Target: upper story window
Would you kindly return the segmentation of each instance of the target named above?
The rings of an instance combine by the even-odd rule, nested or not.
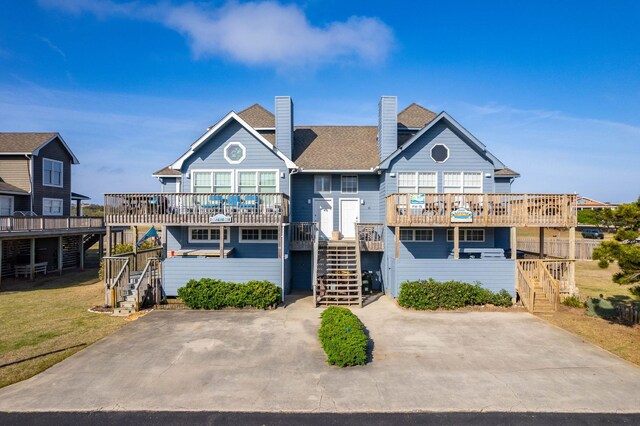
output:
[[[438,163],[442,163],[446,161],[449,157],[449,150],[447,146],[442,144],[436,144],[431,148],[430,153],[431,157],[434,161]]]
[[[247,193],[276,193],[278,190],[278,171],[247,171],[243,170],[235,172],[233,171],[192,171],[192,178],[193,192],[200,193],[230,193],[234,192]]]
[[[436,172],[398,172],[398,192],[403,193],[437,193],[437,176]]]
[[[331,175],[314,175],[314,192],[317,193],[331,193]]]
[[[43,198],[43,216],[63,216],[63,200],[54,198]]]
[[[443,193],[482,193],[482,172],[443,172]]]
[[[63,164],[61,161],[43,158],[43,184],[48,186],[63,187]]]
[[[277,171],[238,171],[238,192],[243,193],[277,193]]]
[[[354,194],[358,193],[358,175],[341,175],[341,193],[346,194]]]
[[[224,158],[231,164],[238,164],[242,162],[246,157],[246,149],[241,143],[237,142],[229,142],[224,149]]]
[[[229,193],[233,191],[232,172],[230,171],[204,171],[200,172],[192,172],[193,192],[200,193]]]

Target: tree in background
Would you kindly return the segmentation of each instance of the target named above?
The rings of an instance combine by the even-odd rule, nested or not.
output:
[[[584,209],[578,211],[577,214],[578,223],[586,225],[601,225],[604,223],[604,219],[601,210],[597,209]]]
[[[613,281],[620,284],[628,284],[640,282],[640,244],[637,240],[639,236],[640,224],[640,196],[636,202],[620,205],[616,210],[606,210],[602,212],[604,222],[616,226],[618,230],[615,235],[613,241],[605,241],[593,251],[593,259],[599,261],[598,265],[602,268],[607,268],[611,262],[617,262],[622,271],[613,275]]]

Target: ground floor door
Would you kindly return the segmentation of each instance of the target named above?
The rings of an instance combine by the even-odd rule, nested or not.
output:
[[[9,216],[13,215],[14,204],[13,201],[13,196],[8,196],[0,195],[0,216]]]
[[[313,221],[318,223],[320,228],[320,239],[330,239],[333,229],[333,200],[331,199],[317,198],[313,200]]]
[[[355,223],[359,222],[360,207],[360,203],[359,199],[340,199],[340,230],[344,238],[352,239],[355,238]]]

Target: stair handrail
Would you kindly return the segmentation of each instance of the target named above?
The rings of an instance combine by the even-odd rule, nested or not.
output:
[[[540,271],[538,275],[540,284],[544,292],[548,297],[551,301],[554,311],[557,311],[559,302],[560,289],[560,285],[559,280],[555,279],[547,268],[545,262],[541,261],[539,263],[539,269]]]
[[[535,298],[535,292],[534,287],[531,283],[529,277],[527,273],[523,267],[521,262],[517,262],[517,279],[516,283],[517,287],[516,289],[524,306],[526,307],[529,312],[533,312],[533,306]]]
[[[160,279],[159,274],[155,273],[160,271],[159,267],[160,259],[153,257],[154,258],[149,258],[141,274],[132,287],[132,293],[134,296],[136,304],[135,306],[137,312],[139,310],[149,291],[159,291],[158,283],[156,280]],[[157,294],[154,300],[154,303],[157,299]]]
[[[318,279],[317,272],[318,265],[319,245],[319,238],[320,230],[318,222],[312,222],[313,241],[312,270],[312,283],[313,293],[314,307],[318,307],[317,292]]]
[[[126,289],[129,284],[130,272],[130,258],[115,257],[111,256],[109,257],[103,257],[104,265],[103,265],[105,276],[105,284],[110,292],[111,305],[114,309],[118,307],[118,303],[124,300],[126,296]],[[111,267],[110,263],[113,261],[119,261],[123,263],[118,273],[114,279],[111,278]]]

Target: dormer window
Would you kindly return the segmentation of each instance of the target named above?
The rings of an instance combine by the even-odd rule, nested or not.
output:
[[[435,144],[431,149],[430,154],[432,159],[437,163],[444,163],[449,157],[449,150],[447,146],[443,144]]]
[[[63,187],[63,163],[60,161],[44,158],[43,159],[43,184],[48,186]]]

